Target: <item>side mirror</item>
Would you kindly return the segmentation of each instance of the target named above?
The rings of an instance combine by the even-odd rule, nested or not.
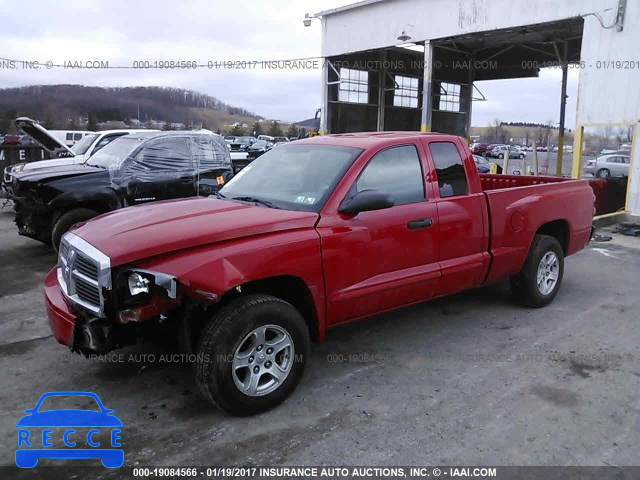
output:
[[[344,200],[339,209],[339,213],[352,214],[356,214],[360,212],[385,209],[394,206],[394,200],[390,195],[376,190],[364,190],[351,197]]]

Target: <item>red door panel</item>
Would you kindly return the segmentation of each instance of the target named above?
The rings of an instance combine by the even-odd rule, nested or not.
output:
[[[343,219],[338,216],[321,219],[317,229],[321,237],[329,322],[335,324],[428,299],[434,295],[440,276],[440,269],[438,264],[437,219],[437,208],[434,202],[426,202],[396,206],[388,209],[361,213],[350,219]],[[406,225],[412,220],[432,218],[432,226],[411,230]]]

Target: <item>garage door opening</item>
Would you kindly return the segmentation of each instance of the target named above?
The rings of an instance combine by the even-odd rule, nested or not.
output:
[[[629,197],[629,181],[634,148],[636,148],[636,127],[632,124],[581,125],[576,132],[573,177],[588,179],[596,196],[596,218],[621,215],[628,209]]]

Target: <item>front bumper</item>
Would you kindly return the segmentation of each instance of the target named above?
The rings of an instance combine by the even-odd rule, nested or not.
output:
[[[66,301],[57,280],[57,267],[54,267],[47,275],[44,282],[45,294],[45,301],[50,328],[56,340],[60,343],[71,347],[73,344],[73,332],[76,321],[76,315]]]
[[[52,211],[45,205],[29,198],[12,195],[12,199],[14,203],[15,221],[19,234],[28,237],[45,242],[49,242],[51,238],[52,222]]]
[[[103,354],[115,349],[125,342],[119,342],[116,338],[116,333],[108,321],[79,314],[70,307],[63,295],[57,279],[57,266],[47,274],[45,281],[45,301],[50,328],[55,338],[59,343],[68,346],[72,351],[86,354]]]

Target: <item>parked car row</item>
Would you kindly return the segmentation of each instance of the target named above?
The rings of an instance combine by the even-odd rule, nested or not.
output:
[[[526,154],[525,150],[518,146],[502,144],[490,144],[476,143],[469,146],[473,154],[485,157],[504,159],[508,152],[509,158],[516,158],[521,159],[525,158]]]
[[[526,152],[533,152],[534,148],[533,146],[524,146],[512,145],[498,144],[472,143],[470,147],[473,154],[498,158],[499,152],[499,150],[505,150],[508,146],[510,150],[514,150],[518,152],[517,155],[510,153],[510,158],[520,158],[520,151],[526,156]],[[573,153],[573,145],[566,145],[562,148],[564,153]],[[548,146],[536,146],[536,152],[548,152]],[[558,146],[551,147],[551,152],[558,152]],[[604,151],[601,153],[614,153],[612,152]]]
[[[0,136],[0,144],[4,145],[15,146],[28,146],[37,145],[37,143],[31,136],[27,135],[8,134],[6,135]]]

